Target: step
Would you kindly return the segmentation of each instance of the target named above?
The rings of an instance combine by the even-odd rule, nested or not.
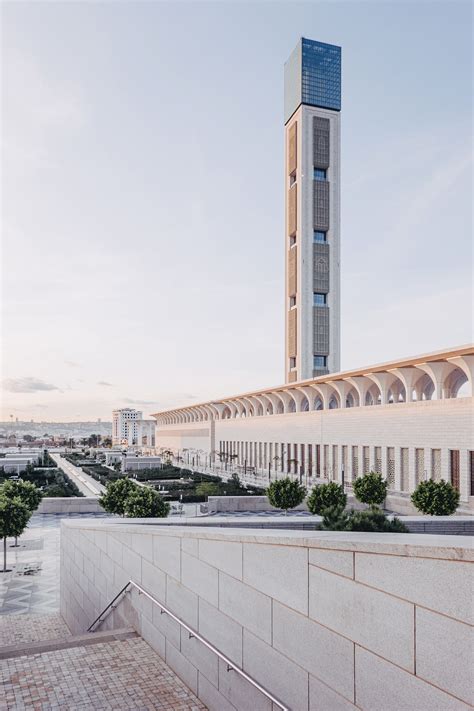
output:
[[[53,639],[3,646],[0,647],[0,659],[7,659],[16,657],[33,655],[48,652],[75,647],[85,646],[114,641],[119,641],[138,636],[137,632],[131,628],[122,628],[111,631],[95,632]]]

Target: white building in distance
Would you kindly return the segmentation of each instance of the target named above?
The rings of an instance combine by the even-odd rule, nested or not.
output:
[[[113,411],[112,438],[112,442],[113,446],[117,445],[140,448],[144,447],[149,448],[155,446],[155,433],[156,421],[143,419],[143,412],[129,408],[122,408]]]
[[[138,429],[136,425],[137,421],[143,419],[143,412],[131,408],[121,408],[113,411],[112,416],[112,445],[128,445],[129,440],[138,437]]]

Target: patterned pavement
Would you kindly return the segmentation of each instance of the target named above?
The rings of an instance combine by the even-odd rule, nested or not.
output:
[[[59,613],[43,615],[39,614],[5,615],[0,616],[0,642],[2,646],[18,645],[27,643],[61,638],[65,638],[71,635],[68,627]]]
[[[49,614],[59,611],[59,588],[60,522],[63,516],[51,514],[33,514],[25,533],[18,539],[19,547],[12,547],[13,540],[8,540],[7,555],[7,567],[12,570],[6,573],[0,572],[0,615],[37,614]],[[76,518],[85,515],[81,514],[70,514],[66,518]],[[97,517],[105,517],[104,513]]]
[[[37,711],[51,711],[59,709],[98,711],[121,711],[126,709],[136,711],[205,711],[205,707],[149,646],[140,637],[121,640],[0,660],[0,687],[4,689],[0,697],[0,711],[22,711],[26,709]]]

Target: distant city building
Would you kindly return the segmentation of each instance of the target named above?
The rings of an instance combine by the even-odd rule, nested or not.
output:
[[[127,445],[130,438],[133,439],[138,437],[138,429],[136,425],[137,420],[143,420],[143,412],[130,408],[121,408],[113,411],[112,416],[112,445],[122,444]]]
[[[150,420],[142,419],[133,422],[133,435],[131,432],[132,429],[130,421],[128,425],[129,432],[128,436],[128,446],[147,447],[155,447],[155,440],[156,420]]]
[[[294,382],[319,376],[340,370],[340,121],[341,99],[341,47],[302,38],[286,63],[284,75],[284,106],[286,161],[285,169],[286,229],[285,241],[286,261],[285,306],[286,321],[285,382]]]
[[[123,456],[121,460],[122,467],[122,471],[134,471],[147,469],[160,468],[162,464],[162,458],[159,456]]]
[[[139,420],[129,420],[125,421],[125,430],[126,434],[124,439],[123,444],[129,447],[134,447],[138,448],[155,446],[155,440],[156,420],[137,419]]]

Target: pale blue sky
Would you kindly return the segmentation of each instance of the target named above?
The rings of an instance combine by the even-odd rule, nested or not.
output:
[[[112,407],[141,402],[145,412],[280,383],[284,379],[283,91],[283,64],[301,35],[343,46],[342,187],[342,367],[346,369],[472,341],[472,39],[472,14],[470,2],[352,2],[157,3],[4,3],[2,7],[2,180],[3,190],[2,223],[4,264],[2,377],[6,379],[3,414],[45,420],[109,418]]]

